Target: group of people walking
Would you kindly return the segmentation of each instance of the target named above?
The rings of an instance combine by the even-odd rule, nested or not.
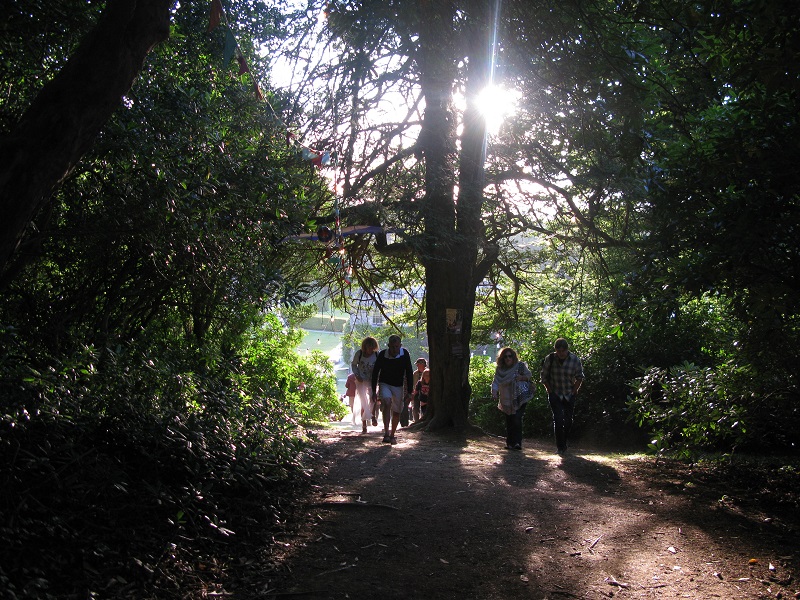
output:
[[[545,388],[553,418],[555,439],[558,453],[563,455],[567,449],[567,442],[572,424],[577,395],[584,379],[583,367],[580,358],[569,350],[567,339],[559,338],[554,345],[554,351],[546,356],[542,361],[539,376],[539,380]],[[533,381],[533,375],[525,362],[520,361],[515,349],[505,347],[498,353],[496,369],[492,384],[492,397],[498,401],[498,407],[506,416],[506,448],[519,451],[522,446],[522,421],[528,401],[533,397],[536,385]]]
[[[365,338],[354,355],[351,364],[351,373],[346,384],[346,395],[351,399],[350,403],[354,424],[358,414],[362,423],[362,433],[366,433],[368,425],[378,426],[378,412],[382,415],[384,443],[396,444],[395,434],[403,414],[410,410],[411,415],[403,419],[406,426],[409,420],[419,421],[427,412],[430,376],[426,358],[417,359],[415,372],[408,351],[402,347],[401,336],[393,335],[388,338],[387,348],[380,351],[378,341],[372,337]]]
[[[402,345],[401,336],[393,335],[388,338],[387,348],[381,351],[374,337],[365,337],[352,359],[351,372],[346,383],[346,395],[349,400],[354,425],[360,417],[363,433],[367,433],[369,423],[377,427],[379,411],[382,416],[384,443],[395,444],[397,425],[424,419],[428,413],[430,386],[430,371],[426,358],[418,358],[413,369],[409,353]],[[574,413],[577,396],[584,379],[582,363],[579,357],[570,351],[567,339],[560,338],[555,341],[554,350],[542,360],[537,380],[545,387],[553,418],[555,440],[558,453],[565,454]],[[537,384],[530,369],[513,348],[505,347],[500,350],[497,356],[495,372],[491,387],[492,396],[506,417],[506,448],[513,450],[522,450],[522,423],[528,401],[534,396]]]

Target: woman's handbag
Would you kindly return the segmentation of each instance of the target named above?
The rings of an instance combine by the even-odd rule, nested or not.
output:
[[[530,381],[516,381],[516,395],[517,405],[522,404],[528,401],[533,395],[532,387]],[[520,364],[517,371],[521,371],[522,365]]]

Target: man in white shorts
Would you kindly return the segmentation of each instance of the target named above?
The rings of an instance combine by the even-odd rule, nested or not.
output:
[[[372,373],[372,385],[373,397],[377,397],[381,400],[384,425],[384,443],[396,444],[395,434],[403,407],[410,400],[410,396],[413,389],[413,372],[409,353],[402,347],[400,335],[393,335],[389,337],[387,349],[379,351]],[[376,389],[380,385],[380,396],[376,395]]]

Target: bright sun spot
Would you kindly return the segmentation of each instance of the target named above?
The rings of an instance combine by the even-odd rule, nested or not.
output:
[[[518,94],[494,85],[489,85],[481,91],[476,99],[476,106],[479,111],[486,121],[487,132],[491,135],[497,134],[504,120],[515,112],[518,98]]]

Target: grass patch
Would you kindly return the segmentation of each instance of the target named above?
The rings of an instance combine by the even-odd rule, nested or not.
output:
[[[308,351],[319,350],[329,355],[333,353],[341,343],[341,334],[328,331],[310,331],[306,330],[304,337],[297,350],[301,353]]]
[[[344,330],[349,320],[349,316],[345,314],[343,315],[334,315],[332,320],[330,314],[318,313],[301,323],[300,327],[309,330],[315,330],[331,332],[341,334]]]

